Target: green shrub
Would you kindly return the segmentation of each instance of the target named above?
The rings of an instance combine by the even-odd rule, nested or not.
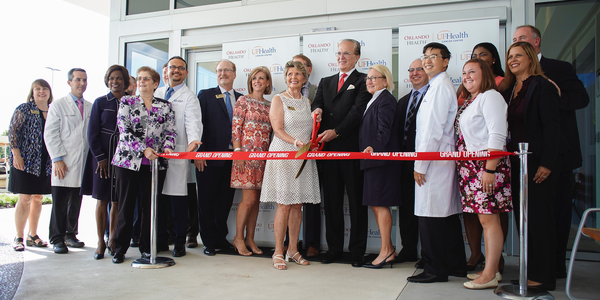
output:
[[[12,194],[0,194],[0,208],[6,208],[15,207],[16,204],[18,199],[18,195]],[[51,204],[52,200],[48,197],[43,197],[42,202],[42,204]]]

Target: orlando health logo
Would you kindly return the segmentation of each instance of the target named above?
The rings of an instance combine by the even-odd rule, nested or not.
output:
[[[407,35],[403,38],[406,43],[406,45],[425,45],[430,39],[430,35],[426,34],[422,34],[420,35]]]
[[[258,57],[271,56],[278,51],[274,48],[276,47],[264,48],[261,46],[257,46],[253,48],[252,48],[251,52],[254,57]]]
[[[311,53],[315,53],[328,52],[331,48],[331,43],[318,43],[314,44],[308,44],[307,47],[309,48],[309,52]]]
[[[243,49],[239,49],[241,50],[232,50],[226,51],[227,58],[230,59],[241,59],[245,57],[247,51]]]

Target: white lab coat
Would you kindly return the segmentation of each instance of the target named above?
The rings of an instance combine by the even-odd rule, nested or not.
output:
[[[88,145],[87,134],[92,104],[86,100],[83,101],[84,107],[84,116],[83,120],[77,105],[71,96],[69,95],[55,100],[50,104],[46,122],[44,136],[45,142],[50,158],[61,157],[68,168],[64,178],[60,179],[55,176],[54,163],[53,167],[51,181],[52,186],[69,187],[79,188],[81,185],[84,169],[89,147]]]
[[[185,152],[190,142],[194,140],[201,141],[202,131],[201,112],[199,102],[195,94],[184,84],[180,89],[173,93],[168,101],[172,104],[175,113],[177,138],[174,152]],[[189,160],[174,159],[170,159],[164,184],[163,194],[175,196],[187,196],[187,183],[195,183],[195,176],[194,167]],[[155,91],[154,96],[160,98],[164,99],[165,97],[167,86],[163,86]]]
[[[454,87],[447,73],[443,72],[429,82],[430,86],[422,101],[416,117],[416,152],[438,152],[455,151],[454,122],[457,111],[457,100]],[[445,217],[462,212],[456,170],[456,163],[452,161],[443,161],[416,161],[414,167],[415,171],[425,175],[426,182],[420,188],[415,182],[415,215],[426,217]]]

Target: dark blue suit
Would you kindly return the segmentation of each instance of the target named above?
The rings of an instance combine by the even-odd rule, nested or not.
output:
[[[559,104],[561,138],[560,143],[562,148],[570,149],[561,158],[561,165],[555,202],[556,242],[556,264],[558,277],[563,279],[566,275],[565,260],[570,229],[572,212],[571,205],[575,180],[573,170],[582,166],[582,156],[576,117],[576,110],[584,108],[589,104],[589,96],[583,84],[578,78],[571,64],[564,61],[549,59],[542,56],[540,63],[545,75],[552,80],[559,86],[561,93]]]
[[[361,124],[359,128],[359,150],[363,150],[368,147],[372,147],[374,152],[400,152],[400,140],[398,135],[399,127],[399,116],[396,112],[397,103],[395,98],[388,90],[384,90],[372,103],[366,110],[363,116]],[[400,205],[400,186],[398,183],[400,180],[400,161],[386,160],[361,160],[360,164],[361,170],[364,170],[364,182],[363,205],[374,206],[396,206]]]
[[[226,248],[230,245],[226,238],[228,232],[227,221],[233,200],[235,189],[230,187],[232,161],[214,160],[208,160],[203,172],[196,171],[196,177],[198,189],[198,201],[200,234],[204,246],[209,249]],[[198,94],[202,114],[203,134],[199,151],[230,151],[230,145],[232,137],[232,124],[227,111],[223,95],[219,87],[201,90]],[[242,95],[234,91],[236,99]]]

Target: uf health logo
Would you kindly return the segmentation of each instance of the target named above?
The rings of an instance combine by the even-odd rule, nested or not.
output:
[[[283,75],[284,69],[285,68],[281,65],[277,63],[276,63],[272,65],[271,65],[269,69],[272,75]]]
[[[468,33],[465,31],[460,32],[456,33],[453,33],[448,30],[442,30],[436,34],[436,39],[441,42],[460,42],[469,37]]]
[[[368,68],[374,65],[379,64],[386,66],[387,66],[387,62],[386,61],[381,59],[381,60],[374,61],[368,58],[361,58],[357,63],[357,67],[360,68]]]
[[[271,56],[278,51],[274,48],[276,47],[264,48],[261,46],[257,46],[253,48],[252,48],[251,52],[254,57],[258,57]]]
[[[271,203],[260,203],[260,206],[259,211],[262,212],[269,212],[273,210],[275,210],[275,205]]]
[[[368,238],[370,238],[381,239],[380,232],[380,230],[374,230],[369,227],[368,230]]]

